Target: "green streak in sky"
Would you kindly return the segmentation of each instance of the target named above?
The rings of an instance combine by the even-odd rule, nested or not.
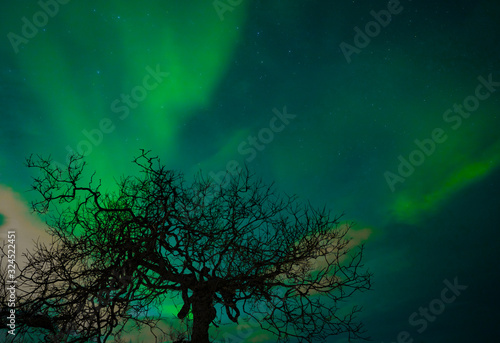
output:
[[[29,75],[26,82],[39,103],[44,118],[50,124],[51,140],[37,147],[36,153],[49,154],[64,164],[68,146],[77,151],[79,141],[90,139],[81,132],[99,129],[100,121],[108,117],[115,128],[110,132],[97,135],[86,160],[89,164],[87,171],[96,171],[106,190],[117,190],[113,179],[131,173],[131,159],[138,154],[140,148],[151,149],[167,163],[179,157],[179,136],[184,122],[198,110],[210,106],[212,97],[231,63],[234,51],[245,26],[246,4],[240,5],[220,19],[211,1],[197,1],[182,2],[149,1],[148,7],[139,2],[110,1],[102,3],[72,2],[62,7],[58,15],[15,56],[20,68]],[[118,112],[111,107],[113,102],[121,99],[122,94],[131,95],[134,88],[143,84],[148,68],[157,69],[169,74],[135,106],[129,108],[130,113]],[[169,303],[163,309],[165,313],[177,314],[178,309]],[[40,10],[34,5],[27,13]]]
[[[249,136],[254,133],[249,129],[238,129],[231,133],[231,136],[227,137],[222,137],[217,143],[218,149],[216,153],[198,165],[193,167],[190,173],[195,174],[201,170],[204,172],[205,176],[210,172],[220,175],[225,174],[225,168],[227,168],[229,163],[231,168],[235,160],[240,168],[252,161],[246,161],[247,155],[240,155],[238,151],[238,146],[247,141]]]
[[[60,9],[60,14],[49,23],[46,32],[39,33],[17,56],[20,66],[31,75],[27,82],[40,103],[44,112],[39,116],[47,116],[53,131],[57,133],[42,153],[50,153],[63,163],[67,153],[66,145],[77,151],[78,142],[88,139],[81,131],[97,129],[102,118],[109,118],[115,128],[93,144],[87,158],[93,169],[104,171],[109,175],[118,176],[126,173],[132,156],[137,155],[139,148],[148,148],[169,161],[179,158],[179,135],[185,121],[199,109],[210,106],[212,97],[227,69],[245,23],[246,8],[243,4],[226,13],[222,22],[211,2],[202,0],[183,4],[157,1],[145,7],[140,3],[125,3],[114,1],[109,3],[92,5],[73,1]],[[127,115],[112,108],[111,104],[118,99],[119,105],[124,106],[121,95],[131,95],[134,88],[142,85],[148,69],[158,69],[169,74],[153,89],[148,91],[144,99],[136,102]]]
[[[464,160],[463,150],[454,145],[456,157],[448,160],[437,158],[426,171],[426,175],[411,176],[421,180],[414,180],[411,186],[401,191],[396,191],[396,198],[392,206],[392,210],[397,220],[413,224],[418,224],[424,219],[426,215],[436,211],[449,199],[458,192],[471,185],[483,179],[500,166],[500,141],[498,141],[488,149],[483,151],[481,155],[466,155],[466,160]],[[425,179],[427,183],[432,186],[422,186],[421,179]],[[463,161],[459,164],[457,160]],[[469,145],[473,141],[468,141]],[[454,167],[452,163],[456,163]]]

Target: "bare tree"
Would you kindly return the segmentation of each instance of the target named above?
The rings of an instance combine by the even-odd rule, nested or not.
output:
[[[184,301],[177,317],[184,318],[191,312],[193,317],[191,341],[199,343],[209,342],[209,329],[222,314],[237,324],[241,318],[254,318],[262,328],[271,332],[281,339],[295,338],[302,342],[345,333],[351,338],[365,338],[362,326],[354,317],[360,309],[345,302],[354,292],[370,288],[370,275],[361,264],[363,248],[351,250],[348,237],[349,225],[340,225],[339,217],[332,217],[327,210],[300,204],[294,196],[278,195],[273,186],[267,186],[245,169],[233,178],[229,173],[222,184],[217,184],[199,174],[188,184],[182,174],[167,170],[158,159],[144,151],[133,161],[142,172],[136,177],[129,176],[119,180],[115,191],[104,188],[94,175],[84,174],[85,162],[81,156],[72,156],[66,169],[52,165],[50,159],[31,156],[26,164],[41,171],[32,188],[41,194],[41,199],[32,204],[34,210],[47,216],[48,229],[55,241],[49,246],[38,244],[34,251],[26,255],[29,262],[18,277],[24,293],[19,295],[20,307],[43,319],[44,325],[25,324],[32,329],[45,330],[47,338],[58,335],[59,341],[83,342],[93,338],[103,342],[114,335],[121,334],[130,322],[139,327],[155,328],[157,315],[152,315],[150,310],[160,311],[163,303],[176,294]]]

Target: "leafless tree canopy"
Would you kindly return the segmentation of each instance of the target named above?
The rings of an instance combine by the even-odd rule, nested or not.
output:
[[[158,159],[143,151],[133,162],[140,167],[140,176],[120,179],[115,190],[105,190],[96,177],[84,174],[85,162],[81,156],[73,156],[66,168],[54,166],[49,159],[31,156],[27,161],[28,166],[40,171],[32,186],[42,197],[32,204],[35,211],[46,216],[53,243],[49,245],[38,244],[35,249],[26,255],[29,263],[23,268],[18,279],[18,320],[24,335],[36,335],[60,342],[85,342],[94,337],[102,342],[121,333],[132,323],[136,326],[154,328],[160,311],[164,303],[179,295],[183,302],[177,317],[185,318],[191,310],[193,317],[192,342],[209,342],[208,327],[219,324],[222,314],[234,322],[251,317],[279,339],[295,338],[299,341],[323,340],[327,336],[345,333],[352,338],[364,338],[362,327],[354,318],[359,309],[345,302],[356,291],[370,289],[370,274],[361,266],[363,247],[350,250],[347,225],[340,226],[339,217],[332,217],[326,210],[300,204],[294,196],[278,195],[272,186],[267,186],[244,169],[235,178],[228,174],[224,184],[218,184],[200,174],[188,185],[182,174],[167,170]]]

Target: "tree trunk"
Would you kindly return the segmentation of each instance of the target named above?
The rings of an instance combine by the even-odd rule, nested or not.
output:
[[[198,343],[209,343],[209,335],[208,333],[211,322],[215,319],[216,315],[215,309],[213,305],[213,301],[214,295],[206,290],[200,290],[193,293],[192,300],[193,325],[193,329],[191,341]]]

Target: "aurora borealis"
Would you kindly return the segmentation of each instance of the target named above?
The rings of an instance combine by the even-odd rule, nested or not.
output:
[[[375,342],[397,342],[402,331],[401,342],[494,342],[499,335],[497,310],[500,306],[496,289],[498,250],[500,159],[500,6],[492,1],[401,1],[390,20],[377,28],[376,16],[397,2],[353,1],[226,1],[196,0],[187,2],[163,1],[128,2],[114,1],[41,0],[4,3],[0,12],[1,45],[0,86],[2,103],[0,122],[0,235],[4,234],[14,223],[31,223],[18,203],[30,201],[31,172],[23,163],[30,154],[52,155],[62,165],[71,150],[86,152],[89,165],[108,188],[122,175],[134,174],[130,161],[143,149],[152,150],[166,166],[191,176],[200,170],[211,176],[245,163],[267,181],[275,181],[278,190],[294,194],[316,206],[326,205],[334,213],[345,212],[344,220],[356,222],[357,235],[366,243],[365,263],[375,275],[373,290],[355,298],[363,304],[362,319]],[[467,288],[433,315],[431,304],[454,279]],[[256,331],[249,342],[269,342],[269,337]],[[412,325],[409,319],[415,311],[427,325]],[[341,44],[356,47],[347,59]],[[34,236],[32,224],[27,228],[26,245]],[[419,308],[431,306],[429,317],[419,313]],[[346,337],[334,337],[328,342],[344,342]],[[370,39],[360,48],[361,35]],[[23,236],[23,227],[18,225],[18,237]]]

